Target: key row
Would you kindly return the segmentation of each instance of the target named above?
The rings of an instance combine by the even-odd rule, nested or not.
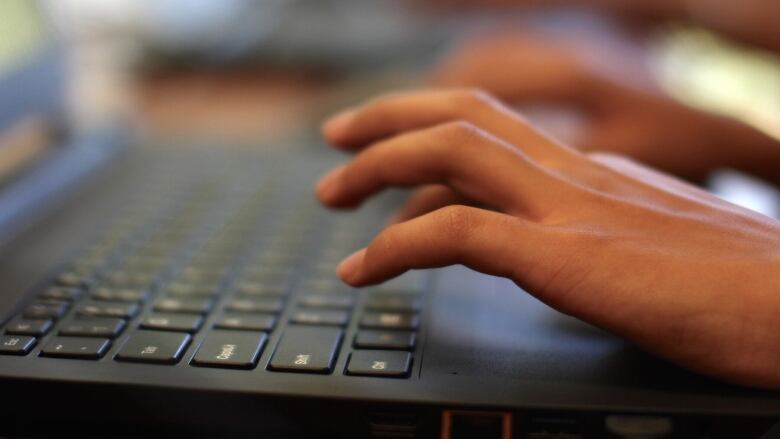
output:
[[[332,374],[343,336],[343,330],[330,327],[292,326],[285,331],[268,365],[270,371],[324,374]],[[251,369],[256,367],[259,357],[266,345],[268,337],[265,332],[242,332],[213,329],[199,346],[190,363],[195,366],[224,368]],[[113,358],[117,361],[159,364],[177,364],[192,341],[191,335],[178,333],[140,330],[132,334]],[[412,357],[410,352],[386,350],[356,350],[350,354],[345,373],[352,375],[392,377],[406,377],[410,373]],[[52,338],[40,351],[41,357],[68,358],[90,360],[101,359],[111,347],[112,341],[108,338],[56,336]],[[0,335],[0,354],[27,355],[37,343],[37,338],[29,336]],[[381,334],[363,335],[358,334],[355,344],[382,339]],[[394,333],[393,337],[399,345],[410,342]]]

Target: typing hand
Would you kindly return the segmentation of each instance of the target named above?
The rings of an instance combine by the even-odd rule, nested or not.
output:
[[[462,264],[485,273],[507,277],[552,307],[628,338],[649,350],[689,368],[729,381],[750,385],[780,388],[780,286],[780,223],[721,200],[697,188],[613,154],[582,153],[552,141],[534,130],[519,116],[485,94],[458,90],[417,92],[384,96],[333,117],[323,128],[328,141],[339,148],[356,152],[352,160],[323,177],[315,189],[321,202],[333,208],[353,208],[387,186],[424,186],[394,225],[387,227],[371,243],[342,262],[337,272],[349,285],[362,286],[378,283],[412,269]],[[469,203],[490,208],[479,208],[449,203]]]
[[[633,45],[615,42],[613,38],[544,38],[534,35],[502,32],[470,40],[458,48],[438,66],[432,77],[433,85],[449,87],[479,87],[512,104],[551,103],[576,108],[585,116],[583,133],[572,142],[584,151],[604,151],[624,154],[646,164],[687,178],[702,179],[712,169],[725,166],[743,168],[769,154],[777,155],[778,145],[754,130],[736,121],[697,110],[676,102],[658,88],[643,65],[641,50]]]

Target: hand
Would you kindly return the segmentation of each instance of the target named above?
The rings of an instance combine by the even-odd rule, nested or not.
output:
[[[780,388],[780,297],[778,283],[780,255],[780,223],[725,202],[699,189],[612,154],[584,154],[554,142],[534,130],[522,118],[483,93],[460,90],[420,92],[385,96],[335,116],[323,128],[328,141],[340,148],[357,152],[351,161],[325,175],[315,189],[321,202],[333,208],[352,208],[387,186],[426,186],[405,210],[400,222],[386,228],[365,248],[348,257],[338,268],[339,275],[350,285],[361,286],[382,282],[408,270],[462,264],[482,272],[508,278],[554,308],[611,331],[681,365],[729,381],[750,385]],[[494,210],[463,206],[449,202],[479,203]]]
[[[619,45],[610,38],[551,39],[513,32],[496,34],[474,40],[458,49],[438,67],[433,76],[433,83],[440,86],[477,87],[484,89],[510,103],[554,103],[578,108],[585,116],[584,131],[573,144],[584,151],[604,151],[624,154],[651,166],[691,179],[701,180],[714,168],[733,167],[774,179],[774,172],[755,169],[770,160],[775,166],[780,162],[780,145],[761,133],[737,121],[696,110],[676,102],[655,86],[646,69],[634,67],[644,65],[636,47]]]

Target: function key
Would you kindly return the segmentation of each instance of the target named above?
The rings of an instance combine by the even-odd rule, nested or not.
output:
[[[74,319],[61,324],[58,334],[64,336],[99,337],[108,338],[114,338],[120,334],[124,328],[126,324],[124,320],[119,318],[85,318],[81,319]]]
[[[123,346],[115,358],[120,361],[167,364],[173,364],[177,363],[189,344],[191,339],[190,335],[171,332],[147,331],[137,331],[131,336]]]
[[[73,337],[53,337],[41,351],[41,356],[52,357],[58,357],[82,359],[99,359],[106,353],[111,343],[109,339],[95,338]]]
[[[419,310],[419,299],[417,296],[409,294],[400,294],[374,293],[367,297],[365,304],[365,308],[369,310],[376,311],[405,312],[414,312]]]
[[[284,333],[277,347],[269,364],[269,369],[279,371],[328,374],[332,372],[338,349],[340,345],[343,333],[341,329],[330,327],[298,326],[290,326]]]
[[[369,349],[410,350],[414,348],[416,341],[416,333],[409,331],[388,331],[366,330],[362,330],[357,333],[354,342],[355,348]]]
[[[153,329],[169,331],[173,331],[194,333],[202,326],[203,319],[200,315],[172,314],[152,314],[144,319],[139,326],[143,329]]]
[[[135,288],[120,288],[100,287],[91,293],[91,297],[96,300],[126,302],[137,302],[145,300],[149,294],[147,290]]]
[[[351,308],[354,302],[354,297],[350,294],[303,294],[298,300],[299,305],[310,308],[323,308],[346,309]]]
[[[44,320],[17,319],[7,326],[5,332],[8,334],[18,335],[41,336],[45,335],[48,332],[52,325],[52,321],[48,319]]]
[[[276,322],[276,317],[271,314],[225,314],[214,323],[214,328],[223,329],[239,330],[262,331],[266,332],[273,330]]]
[[[24,317],[31,319],[56,319],[62,316],[68,310],[68,302],[48,300],[46,301],[38,301],[26,307],[23,313]]]
[[[251,369],[255,367],[259,356],[266,342],[267,337],[266,333],[259,333],[232,331],[211,331],[198,349],[192,361],[193,365],[209,367],[228,368]]]
[[[350,356],[346,371],[350,375],[382,377],[394,377],[398,378],[407,377],[410,371],[412,358],[408,352],[373,350],[363,350],[353,352]]]
[[[213,301],[207,298],[163,298],[156,303],[154,307],[154,311],[177,313],[187,313],[204,314],[208,313],[211,309]]]
[[[307,310],[296,310],[291,317],[291,322],[295,324],[321,325],[336,326],[345,326],[348,322],[350,316],[348,312],[340,310],[315,310],[317,309]]]
[[[360,326],[363,328],[388,329],[413,330],[417,328],[419,321],[417,314],[398,313],[392,312],[386,312],[380,313],[370,312],[364,314],[360,322]]]
[[[0,354],[11,355],[27,355],[37,342],[36,338],[29,336],[20,336],[4,335],[0,337]]]
[[[82,289],[70,287],[51,287],[41,293],[39,297],[45,299],[57,300],[66,301],[74,301],[80,298],[83,293]]]
[[[110,302],[87,302],[80,305],[77,311],[78,315],[90,317],[111,317],[127,319],[131,318],[136,315],[139,309],[138,305],[134,303]]]
[[[261,313],[279,313],[283,307],[284,303],[281,298],[264,298],[262,299],[236,299],[227,304],[226,310],[232,312]]]

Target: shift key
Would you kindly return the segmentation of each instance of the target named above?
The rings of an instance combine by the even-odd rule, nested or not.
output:
[[[332,372],[343,334],[341,329],[331,327],[309,326],[289,326],[285,332],[274,353],[269,365],[269,369],[276,371],[327,374]]]

